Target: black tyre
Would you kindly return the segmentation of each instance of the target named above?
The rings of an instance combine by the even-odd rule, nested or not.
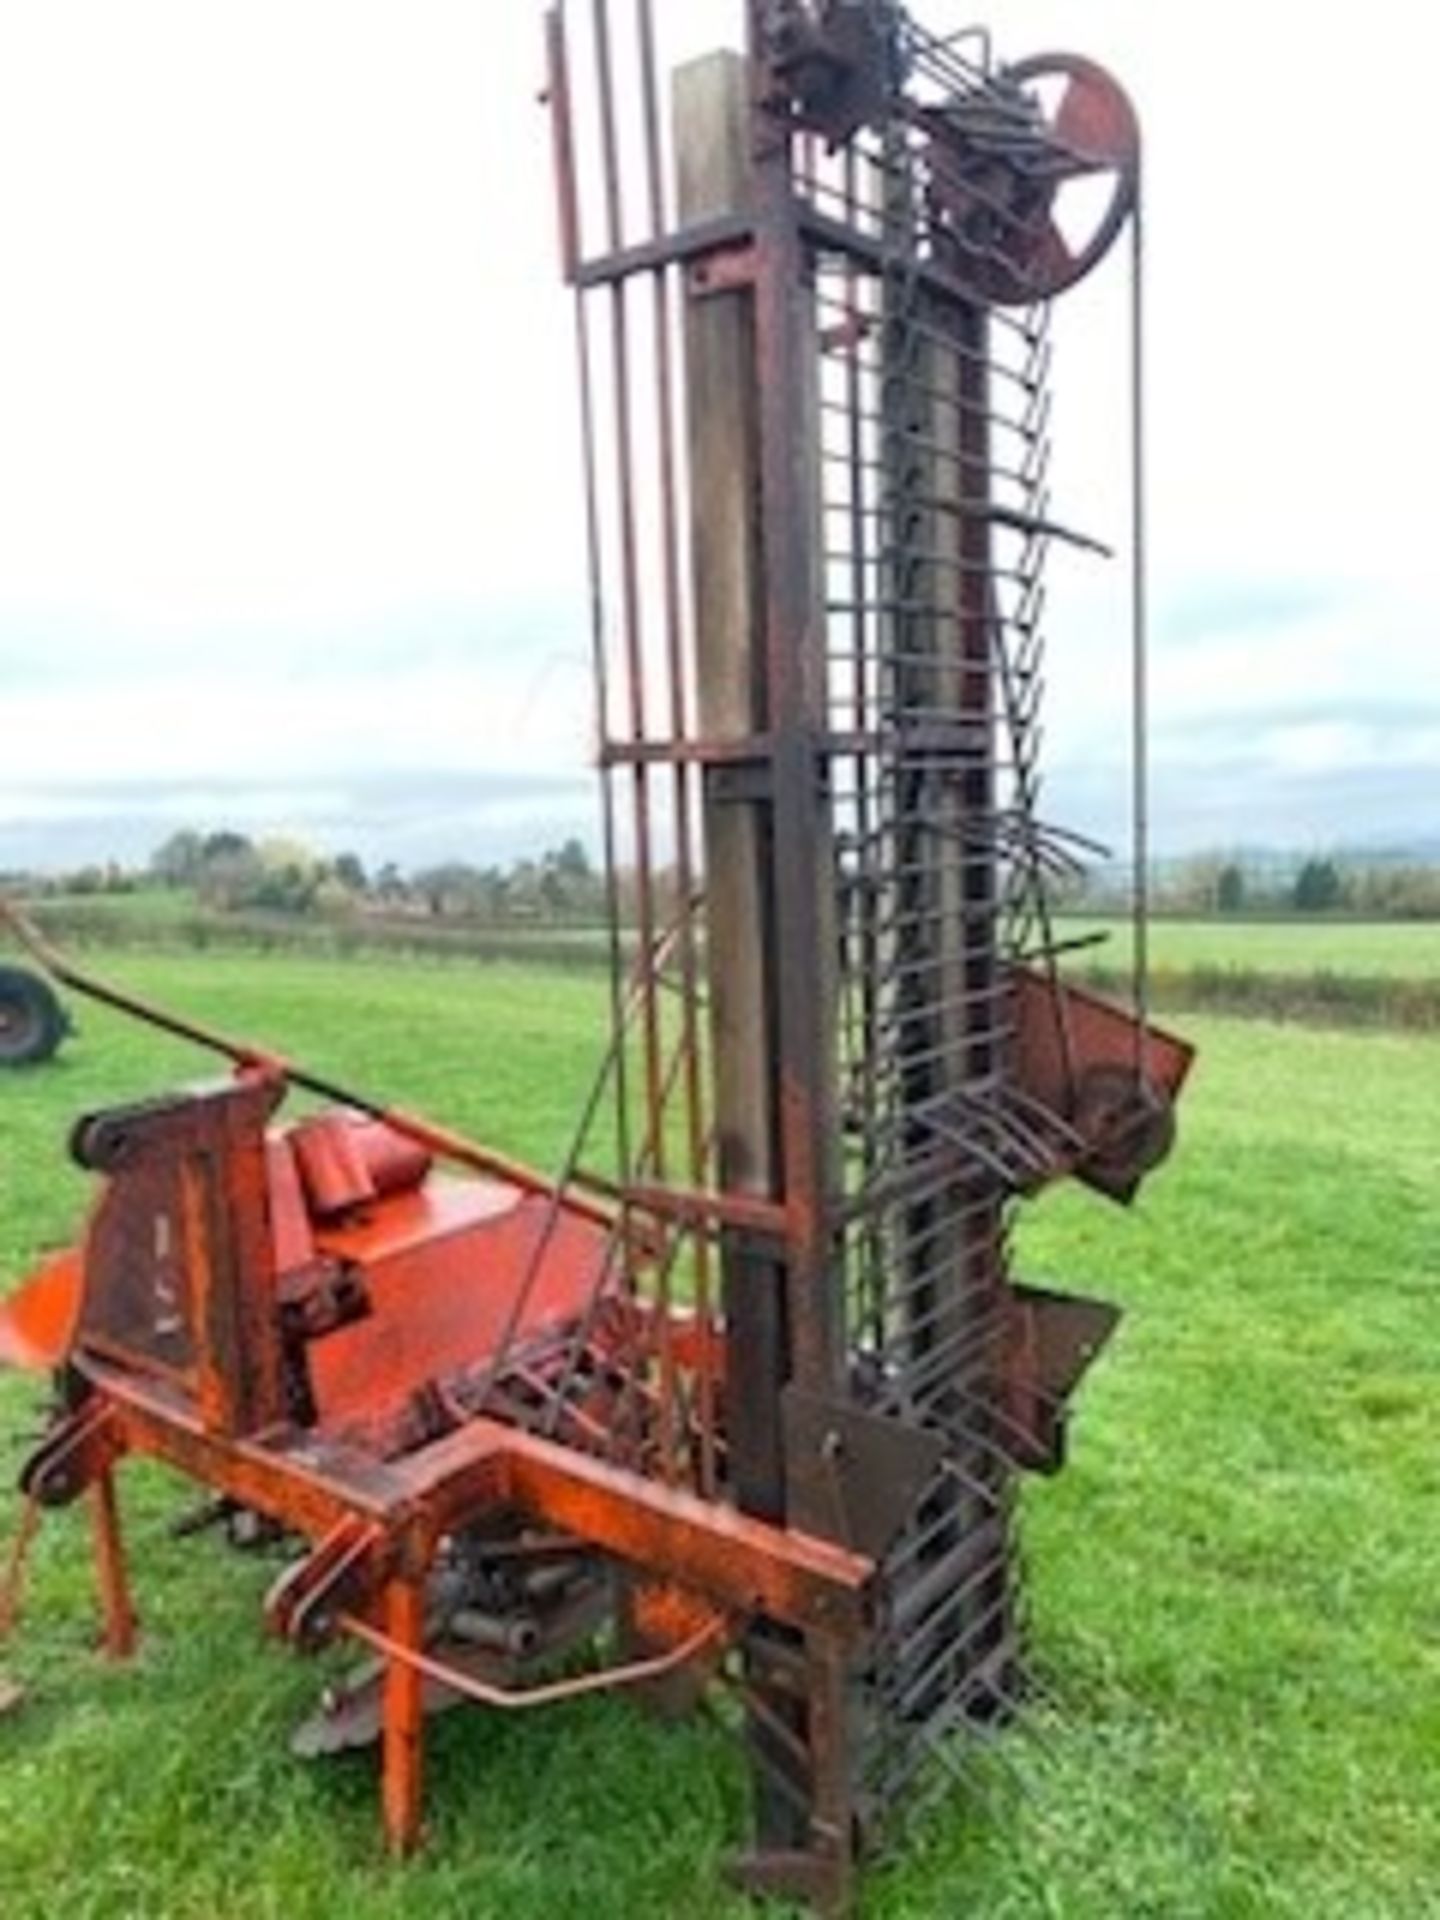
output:
[[[68,1021],[58,1000],[45,980],[21,968],[0,964],[0,1070],[41,1062],[53,1056],[68,1031]]]

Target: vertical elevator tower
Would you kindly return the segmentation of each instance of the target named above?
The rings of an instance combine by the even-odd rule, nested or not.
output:
[[[691,1244],[663,1284],[662,1318],[683,1294],[700,1330],[693,1378],[660,1351],[661,1400],[684,1402],[688,1445],[666,1468],[747,1512],[875,1556],[880,1569],[874,1636],[859,1652],[761,1623],[747,1636],[738,1676],[758,1789],[753,1884],[825,1897],[917,1784],[938,1744],[1013,1712],[1023,1687],[1013,1532],[1016,1470],[1059,1464],[1065,1397],[1114,1319],[1106,1308],[1018,1286],[1008,1245],[1016,1202],[1068,1174],[1124,1201],[1166,1149],[1186,1052],[1142,1021],[1063,986],[1050,891],[1077,863],[1077,841],[1041,817],[1040,745],[1045,557],[1056,540],[1095,544],[1052,518],[1049,484],[1051,303],[1098,264],[1136,212],[1140,153],[1135,112],[1109,75],[1075,55],[1000,64],[982,31],[938,38],[886,0],[751,4],[736,49],[667,68],[652,12],[569,3],[551,17],[552,85],[565,267],[576,292],[588,469],[606,830],[617,895],[633,901],[641,960],[628,992],[619,1133],[633,1196],[651,1206],[661,1185]]]

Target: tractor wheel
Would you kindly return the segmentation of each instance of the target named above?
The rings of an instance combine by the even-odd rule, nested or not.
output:
[[[0,1069],[34,1064],[51,1058],[68,1031],[68,1022],[58,999],[44,979],[14,966],[0,966]]]

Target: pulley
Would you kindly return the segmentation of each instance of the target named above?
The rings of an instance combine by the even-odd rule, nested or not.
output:
[[[1016,112],[1000,114],[987,102],[982,120],[967,102],[923,110],[930,136],[931,194],[937,241],[953,270],[983,297],[997,304],[1022,304],[1051,298],[1082,280],[1108,252],[1135,206],[1139,184],[1141,142],[1138,117],[1125,91],[1104,68],[1082,56],[1052,52],[1010,65],[1003,77],[1014,94]],[[1080,180],[1095,186],[1084,207],[1064,190]],[[1082,213],[1080,234],[1072,232],[1071,211]]]

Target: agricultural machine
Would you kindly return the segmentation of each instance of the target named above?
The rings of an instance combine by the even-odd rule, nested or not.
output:
[[[0,965],[0,1070],[43,1063],[55,1055],[70,1029],[69,1017],[45,976],[13,965]]]
[[[371,1655],[369,1677],[331,1697],[310,1744],[380,1743],[384,1830],[399,1852],[418,1841],[426,1709],[463,1700],[510,1712],[610,1689],[674,1711],[726,1692],[754,1774],[754,1836],[735,1868],[746,1888],[845,1909],[859,1864],[948,1770],[938,1762],[1021,1707],[1026,1685],[1016,1546],[1017,1476],[1060,1466],[1070,1392],[1117,1317],[1108,1306],[1020,1284],[1009,1249],[1016,1208],[1064,1178],[1125,1204],[1168,1150],[1190,1051],[1147,1019],[1064,984],[1050,898],[1082,849],[1039,812],[1044,562],[1055,543],[1093,544],[1053,517],[1047,479],[1051,302],[1097,265],[1136,216],[1140,135],[1121,87],[1077,56],[999,63],[983,33],[936,38],[888,0],[757,0],[737,20],[737,48],[671,67],[665,37],[688,10],[562,0],[546,23],[560,236],[580,355],[605,841],[615,905],[611,1047],[571,1148],[554,1176],[106,987],[19,930],[62,981],[228,1056],[231,1077],[81,1120],[72,1151],[96,1182],[83,1235],[12,1298],[0,1332],[8,1358],[64,1374],[66,1409],[23,1468],[28,1515],[89,1497],[110,1651],[125,1654],[135,1633],[115,1496],[128,1457],[154,1456],[302,1545],[265,1604],[272,1630],[302,1651],[349,1639]],[[287,1122],[292,1089],[331,1103]],[[1088,226],[1063,217],[1078,184]]]

